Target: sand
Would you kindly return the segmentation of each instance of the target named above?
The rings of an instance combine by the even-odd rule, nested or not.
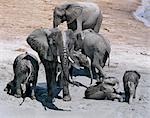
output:
[[[102,11],[104,17],[100,33],[110,40],[112,49],[110,61],[110,67],[105,66],[104,71],[109,76],[114,76],[118,78],[120,82],[120,90],[123,91],[122,80],[123,75],[126,70],[137,70],[141,74],[141,78],[137,90],[137,98],[132,102],[134,103],[130,105],[125,102],[121,103],[117,101],[99,100],[87,100],[83,98],[84,94],[85,88],[80,88],[70,85],[70,90],[72,101],[68,102],[65,102],[61,99],[55,99],[53,107],[61,109],[59,110],[52,110],[52,108],[48,108],[43,106],[42,101],[44,101],[47,96],[46,89],[46,82],[44,70],[43,66],[41,63],[38,79],[37,89],[41,90],[36,93],[40,96],[38,100],[31,100],[30,98],[26,98],[24,102],[21,106],[19,105],[22,101],[22,98],[16,98],[7,94],[3,90],[6,85],[6,83],[13,79],[13,70],[12,65],[14,60],[16,56],[26,51],[34,54],[37,56],[39,55],[31,49],[26,42],[26,38],[30,32],[37,28],[44,27],[52,27],[52,11],[56,5],[58,5],[67,1],[55,0],[50,1],[48,0],[28,0],[24,1],[16,0],[1,0],[0,3],[0,118],[18,118],[23,117],[35,118],[46,117],[44,118],[52,117],[57,118],[62,117],[71,118],[94,118],[98,117],[105,118],[148,118],[150,115],[150,29],[140,22],[136,20],[133,16],[133,12],[137,9],[141,2],[137,0],[130,0],[126,1],[118,0],[91,0],[99,5]],[[83,76],[77,76],[73,79],[83,83],[89,86],[90,78]],[[59,96],[62,96],[61,92]]]

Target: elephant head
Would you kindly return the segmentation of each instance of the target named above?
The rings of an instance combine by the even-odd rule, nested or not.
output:
[[[77,17],[81,15],[82,11],[82,8],[78,6],[76,6],[72,4],[66,4],[62,5],[58,6],[60,7],[55,7],[53,15],[54,20],[53,18],[53,26],[54,28],[57,27],[57,26],[65,21],[67,21],[67,24],[69,24],[73,22]]]

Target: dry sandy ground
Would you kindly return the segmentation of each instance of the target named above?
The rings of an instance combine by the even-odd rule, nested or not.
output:
[[[33,31],[34,29],[42,27],[52,27],[52,11],[54,6],[67,1],[55,0],[0,0],[0,105],[0,116],[4,118],[10,118],[31,117],[29,118],[47,117],[90,118],[98,117],[105,118],[149,118],[150,114],[150,29],[145,27],[141,22],[135,20],[132,14],[136,9],[139,4],[140,6],[140,1],[136,0],[92,0],[93,2],[98,3],[103,13],[104,18],[100,32],[107,38],[109,39],[112,45],[111,60],[110,66],[108,69],[107,65],[104,69],[108,76],[113,76],[117,77],[120,81],[120,90],[123,91],[122,82],[122,77],[125,71],[130,69],[137,70],[141,74],[142,78],[141,78],[137,92],[137,97],[131,106],[126,103],[122,103],[115,101],[110,101],[104,100],[100,101],[92,100],[87,100],[83,99],[85,89],[70,86],[70,90],[72,98],[72,101],[68,102],[65,102],[60,99],[55,99],[54,105],[59,108],[68,111],[58,111],[49,109],[44,107],[41,103],[47,97],[46,92],[46,87],[44,70],[42,65],[40,65],[40,69],[38,81],[38,88],[40,88],[40,92],[38,92],[40,101],[34,100],[26,99],[22,106],[18,106],[22,101],[22,100],[6,94],[3,90],[7,82],[13,79],[13,74],[12,65],[14,60],[17,55],[25,51],[28,51],[37,55],[27,44],[25,40],[29,33]],[[90,81],[88,77],[82,76],[78,76],[73,78],[77,80],[88,85]]]

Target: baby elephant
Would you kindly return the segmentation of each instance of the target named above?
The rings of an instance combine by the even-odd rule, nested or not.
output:
[[[73,69],[72,71],[73,68],[72,68],[74,65],[75,68],[79,68],[80,70],[81,66],[84,67],[88,68],[90,73],[91,79],[91,83],[89,84],[92,84],[93,76],[92,70],[91,67],[91,59],[85,55],[83,54],[79,51],[74,51],[73,53],[73,57],[72,58],[74,62],[75,63],[72,63],[73,66],[71,67],[69,71],[70,73],[71,79],[72,77],[72,73]]]
[[[139,73],[136,71],[127,71],[124,73],[123,80],[125,95],[125,101],[129,103],[130,105],[132,102],[133,98],[135,98],[136,93],[136,89],[138,85],[140,77],[141,77]]]
[[[31,94],[30,95],[32,99],[35,99],[35,89],[37,81],[39,66],[37,58],[33,55],[26,52],[27,53],[21,54],[18,56],[16,58],[13,65],[14,75],[14,79],[7,84],[5,89],[4,90],[5,92],[6,90],[8,94],[11,94],[18,98],[23,97],[23,95]]]
[[[108,77],[104,79],[106,79],[106,83],[104,80],[102,83],[98,82],[97,81],[96,85],[88,87],[85,92],[85,98],[88,99],[105,100],[103,99],[113,100],[117,99],[121,102],[123,101],[123,97],[120,95],[119,94],[117,91],[118,87],[117,88],[114,86],[118,86],[118,84],[119,84],[117,79],[113,77]]]

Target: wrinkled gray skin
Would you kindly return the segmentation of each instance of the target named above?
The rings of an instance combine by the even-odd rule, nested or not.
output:
[[[117,99],[121,102],[123,101],[123,97],[118,94],[120,93],[116,92],[118,90],[114,87],[117,85],[118,85],[118,80],[116,78],[112,77],[109,77],[104,79],[107,80],[102,82],[103,83],[98,83],[95,85],[88,87],[85,92],[85,98],[88,99],[105,100],[103,99],[113,100]]]
[[[123,82],[125,94],[125,101],[129,103],[130,105],[132,102],[134,97],[135,99],[136,95],[136,89],[138,85],[140,77],[141,77],[139,73],[136,71],[131,71],[133,70],[129,71],[126,71],[124,74],[123,78]]]
[[[33,55],[26,52],[27,53],[21,54],[18,56],[16,58],[13,65],[14,75],[14,80],[13,80],[7,84],[6,88],[3,90],[7,91],[8,94],[11,94],[18,98],[23,97],[24,94],[30,92],[31,89],[31,95],[30,95],[32,99],[35,99],[35,89],[37,81],[39,66],[37,58]]]
[[[71,30],[69,30],[62,32],[57,28],[50,29],[42,28],[44,29],[39,29],[35,30],[28,36],[27,41],[31,48],[37,52],[45,68],[47,84],[48,92],[49,99],[52,100],[55,96],[55,89],[57,74],[57,68],[61,63],[61,67],[63,72],[61,76],[63,78],[59,79],[63,85],[63,100],[66,101],[70,101],[71,99],[69,91],[68,82],[74,84],[76,83],[72,82],[71,81],[69,78],[69,65],[70,67],[69,56],[71,59],[72,55],[71,55],[74,48],[74,42],[75,38],[76,38]]]
[[[98,6],[94,3],[86,2],[78,2],[74,3],[66,3],[59,6],[55,7],[53,15],[53,25],[54,29],[56,27],[65,21],[67,21],[68,29],[71,29],[77,33],[85,29],[92,29],[96,32],[98,33],[102,22],[102,16],[101,11],[100,11]]]
[[[69,70],[69,74],[72,80],[73,68],[73,67],[77,69],[80,69],[82,67],[87,67],[89,69],[91,77],[91,83],[89,84],[92,84],[93,76],[91,68],[91,60],[86,56],[79,51],[73,51],[72,56],[73,63],[70,63]],[[61,67],[59,66],[61,65],[58,65],[57,70],[57,75],[56,79],[58,80],[60,78],[58,78],[60,75],[62,71]]]
[[[89,84],[92,84],[93,76],[93,74],[91,68],[91,62],[90,58],[89,58],[85,55],[83,54],[79,51],[73,51],[73,57],[72,57],[74,61],[74,62],[76,65],[74,67],[77,65],[78,67],[75,68],[80,69],[82,67],[87,67],[89,70],[91,78],[91,83]],[[69,71],[71,77],[72,79],[72,75],[73,67],[72,65]]]
[[[106,62],[109,57],[111,49],[110,44],[110,42],[101,35],[96,33],[91,29],[87,29],[77,34],[77,41],[75,43],[75,50],[77,50],[81,49],[82,53],[89,57],[91,60],[92,72],[95,73],[96,73],[95,68],[99,71],[98,74],[98,76],[96,77],[98,81],[102,78],[100,77],[105,77],[104,73],[102,68],[104,67]]]

